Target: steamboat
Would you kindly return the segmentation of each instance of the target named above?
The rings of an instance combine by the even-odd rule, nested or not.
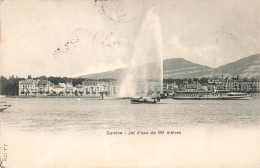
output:
[[[248,95],[247,93],[237,92],[230,92],[226,90],[215,91],[211,92],[211,91],[198,90],[194,90],[192,91],[176,91],[173,97],[173,99],[190,100],[248,100],[252,99],[252,96]]]

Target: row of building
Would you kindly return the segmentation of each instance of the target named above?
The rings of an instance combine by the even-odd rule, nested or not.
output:
[[[81,86],[80,84],[79,84],[75,86],[72,85],[72,83],[60,83],[56,85],[51,82],[47,80],[43,80],[28,79],[19,81],[19,96],[38,96],[40,95],[45,96],[49,95],[50,96],[84,96],[91,95],[96,96],[102,94],[111,95],[115,95],[117,92],[117,83],[115,82],[110,82],[88,81],[83,81]]]
[[[207,83],[204,83],[202,84],[198,82],[193,82],[189,83],[188,81],[184,81],[183,83],[178,85],[175,83],[171,83],[165,84],[165,90],[169,90],[167,91],[174,90],[183,90],[187,91],[200,90],[210,91],[219,90],[226,90],[236,92],[259,92],[260,90],[260,82],[259,80],[251,79],[246,81],[238,78],[230,78],[232,79],[222,77],[220,78],[208,79]]]
[[[31,79],[28,79],[19,81],[19,96],[35,96],[39,95],[62,96],[84,96],[93,95],[95,96],[103,94],[108,95],[116,95],[119,90],[119,85],[117,81],[110,82],[90,81],[86,80],[82,82],[82,85],[79,84],[75,86],[72,85],[72,83],[60,83],[56,85],[51,82],[47,80]],[[171,83],[165,83],[163,87],[164,92],[173,92],[177,90],[191,91],[196,90],[214,91],[215,90],[225,90],[239,92],[260,92],[260,81],[251,79],[247,81],[241,80],[238,78],[232,78],[230,79],[221,77],[223,78],[218,78],[210,79],[205,83],[202,84],[198,82],[191,82],[185,81],[181,84]],[[161,89],[158,85],[158,81],[150,81],[148,84],[150,86],[141,85],[140,84],[141,88],[137,87],[136,90],[157,92]],[[148,87],[152,86],[152,88]]]

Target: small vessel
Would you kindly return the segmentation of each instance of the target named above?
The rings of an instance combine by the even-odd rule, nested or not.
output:
[[[131,101],[132,104],[154,104],[158,102],[160,102],[160,98],[158,97],[139,97],[137,98],[132,98]]]
[[[5,97],[4,95],[0,95],[0,99],[1,97],[0,102],[0,112],[1,112],[10,107],[11,106],[9,103],[8,105],[6,101],[3,101]]]
[[[0,106],[0,112],[1,112],[8,108],[7,106]]]
[[[0,112],[1,112],[10,107],[11,105],[10,104],[6,104],[6,102],[0,102]]]

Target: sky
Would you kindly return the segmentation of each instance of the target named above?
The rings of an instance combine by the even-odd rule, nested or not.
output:
[[[128,66],[136,53],[144,48],[151,51],[139,57],[148,57],[154,54],[154,49],[162,51],[163,59],[176,58],[183,58],[192,62],[209,66],[214,68],[260,52],[259,24],[260,20],[260,0],[250,0],[246,1],[238,0],[165,0],[158,1],[152,0],[109,0],[105,1],[77,0],[73,1],[65,0],[6,0],[1,2],[1,12],[0,75],[7,76],[13,75],[23,77],[30,75],[34,77],[43,75],[50,76],[77,77],[76,76],[102,72]],[[152,9],[156,9],[156,22],[151,21],[147,26],[142,26],[147,20],[147,14]],[[150,41],[158,39],[162,39],[160,43]]]

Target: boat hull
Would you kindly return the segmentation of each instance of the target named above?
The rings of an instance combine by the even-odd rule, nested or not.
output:
[[[131,102],[131,104],[155,104],[155,102]]]
[[[253,97],[245,96],[230,96],[214,97],[205,97],[201,96],[203,97],[173,97],[173,99],[184,100],[251,100],[252,98]]]
[[[227,98],[229,97],[223,98],[184,98],[178,97],[180,98],[174,98],[172,99],[181,100],[250,100],[253,98]]]
[[[155,104],[157,102],[144,101],[131,101],[131,104]]]
[[[158,102],[160,100],[156,98],[146,97],[140,97],[138,98],[132,98],[131,101],[132,104],[154,104]]]
[[[4,111],[5,110],[10,107],[12,106],[9,104],[8,105],[6,101],[1,101],[0,104],[0,112]]]
[[[9,107],[0,107],[0,112],[1,112],[8,108]]]

